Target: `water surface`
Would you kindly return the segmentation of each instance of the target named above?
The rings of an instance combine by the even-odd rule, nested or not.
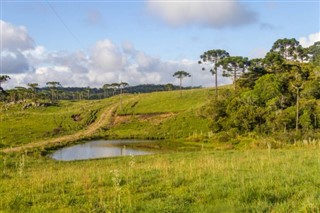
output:
[[[155,151],[138,148],[127,147],[126,144],[137,143],[151,143],[154,141],[142,140],[97,140],[93,141],[87,142],[86,143],[63,148],[56,151],[49,156],[56,160],[68,161],[77,160],[93,159],[100,158],[114,157],[118,156],[135,155],[144,155],[153,154]]]

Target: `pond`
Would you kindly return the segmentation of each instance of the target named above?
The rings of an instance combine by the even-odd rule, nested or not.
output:
[[[156,150],[137,148],[127,147],[126,145],[134,143],[151,143],[155,141],[147,140],[95,140],[97,141],[92,141],[68,147],[65,147],[54,152],[54,153],[49,156],[55,160],[66,161],[81,160],[90,159],[103,158],[120,156],[133,155],[143,155],[154,154]]]

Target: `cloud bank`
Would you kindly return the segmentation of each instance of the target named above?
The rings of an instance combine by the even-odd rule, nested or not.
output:
[[[34,48],[34,43],[33,39],[29,36],[25,27],[21,26],[15,26],[0,19],[1,33],[1,41],[2,39],[1,48],[1,63],[0,72],[3,73],[13,74],[22,73],[28,71],[30,67],[28,61],[23,52]]]
[[[144,84],[161,84],[170,83],[179,84],[178,79],[173,78],[172,75],[176,70],[184,70],[192,74],[192,78],[186,79],[184,84],[194,86],[205,85],[203,86],[213,85],[213,78],[209,72],[202,72],[200,67],[196,61],[185,59],[181,60],[169,61],[162,60],[161,58],[152,56],[140,50],[137,50],[130,41],[123,42],[121,45],[117,45],[107,38],[97,42],[85,51],[79,51],[71,52],[65,51],[51,52],[42,46],[35,46],[33,38],[28,34],[27,29],[21,26],[15,26],[5,21],[1,21],[3,30],[1,36],[3,36],[3,48],[1,52],[1,58],[2,62],[0,68],[1,74],[8,74],[12,78],[3,87],[10,88],[17,86],[26,86],[26,84],[35,82],[42,86],[49,81],[58,81],[65,87],[79,86],[86,87],[102,87],[103,84],[123,81],[127,82],[131,85]],[[227,79],[221,79],[221,83],[227,83]]]
[[[227,1],[203,1],[199,0],[191,1],[176,1],[172,0],[164,1],[156,1],[148,0],[146,4],[147,4],[147,10],[152,14],[166,22],[168,24],[172,26],[199,25],[212,28],[234,27],[249,24],[257,21],[257,15],[255,12],[248,9],[245,4],[235,0]]]
[[[18,50],[23,50],[30,49],[34,47],[34,42],[32,38],[28,35],[27,30],[25,27],[21,26],[15,26],[2,20],[0,20],[1,30],[2,45],[2,49],[11,51]]]
[[[309,35],[308,36],[299,38],[299,43],[300,41],[301,46],[306,47],[308,47],[314,44],[315,42],[320,41],[320,32],[316,32],[318,33],[314,33]]]

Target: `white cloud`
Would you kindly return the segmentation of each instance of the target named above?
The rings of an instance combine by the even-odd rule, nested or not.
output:
[[[44,67],[46,66],[42,67],[38,67],[35,71],[35,72],[26,76],[24,80],[26,83],[35,81],[36,82],[41,82],[42,86],[44,86],[46,82],[51,81],[56,81],[62,83],[60,84],[65,84],[68,82],[66,81],[71,82],[72,80],[72,73],[71,73],[69,68],[68,67],[58,66],[52,66]]]
[[[21,73],[19,74],[10,74],[10,78],[11,78],[10,80],[1,85],[5,90],[9,88],[13,88],[17,86],[21,86],[25,87],[26,86],[23,81],[26,75],[27,74]]]
[[[28,60],[23,53],[23,51],[28,51],[34,47],[34,42],[27,32],[26,28],[22,26],[16,26],[10,23],[0,20],[1,29],[0,34],[2,42],[1,50],[1,54],[0,61],[1,59],[0,73],[11,74],[21,73],[26,72],[31,70]]]
[[[139,71],[139,67],[137,64],[133,64],[126,68],[126,69],[125,73],[121,76],[123,81],[128,82],[131,84],[145,84],[150,83],[157,84],[161,83],[162,80],[162,76],[157,72],[143,72]]]
[[[97,87],[101,87],[105,84],[108,83],[119,82],[119,72],[97,72],[96,70],[92,69],[90,69],[87,75],[89,80],[88,80],[87,84],[88,86]]]
[[[308,36],[299,38],[299,43],[300,41],[301,46],[306,47],[308,47],[314,44],[315,42],[320,41],[320,32],[316,32],[318,33],[314,33],[309,35]]]
[[[23,54],[28,60],[31,64],[35,64],[42,63],[40,62],[44,60],[48,57],[48,53],[45,48],[46,47],[40,46],[36,46],[35,48],[26,50],[22,52]]]
[[[28,61],[22,53],[18,51],[8,52],[10,51],[1,51],[1,55],[0,59],[1,59],[0,73],[13,74],[19,73],[23,73],[28,71],[31,69]]]
[[[239,26],[251,23],[257,21],[257,14],[247,8],[245,4],[235,0],[225,1],[203,1],[199,0],[191,1],[159,1],[147,0],[147,8],[150,13],[159,17],[169,24],[173,26],[196,25],[200,25],[209,27],[214,28],[220,28],[230,26]]]
[[[69,67],[70,70],[74,73],[88,73],[89,66],[88,64],[89,60],[87,55],[83,52],[81,51],[77,51],[72,53],[61,51],[60,52],[48,54],[46,60],[43,60],[47,63],[50,63],[56,65]]]
[[[67,66],[41,66],[36,69],[34,73],[27,74],[23,79],[22,82],[25,84],[32,82],[36,82],[40,84],[40,86],[45,86],[46,82],[53,81],[61,82],[60,83],[61,85],[65,87],[76,86],[84,86],[82,87],[88,86],[89,79],[88,79],[87,75],[80,74],[72,72],[72,70]]]
[[[110,41],[109,39],[106,39],[102,41],[99,41],[95,44],[91,50],[91,56],[90,58],[91,62],[91,66],[99,72],[115,72],[120,71],[125,63],[125,60],[119,48]]]
[[[2,39],[2,50],[13,51],[31,49],[34,47],[34,42],[32,38],[28,35],[27,30],[25,27],[21,26],[14,26],[13,24],[0,20],[1,29],[1,33],[0,35]]]
[[[128,41],[126,41],[122,43],[122,46],[124,53],[131,54],[133,54],[136,50],[134,49],[134,45],[130,42]]]

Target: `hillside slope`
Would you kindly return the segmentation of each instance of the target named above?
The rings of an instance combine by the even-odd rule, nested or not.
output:
[[[56,106],[33,108],[22,110],[22,105],[15,105],[8,107],[2,106],[2,111],[0,115],[0,129],[1,133],[0,144],[0,148],[5,151],[21,150],[22,148],[49,147],[57,144],[61,145],[78,140],[92,137],[99,138],[138,138],[161,139],[168,138],[172,139],[183,138],[195,138],[209,133],[207,120],[202,114],[202,107],[206,105],[210,96],[212,96],[212,91],[205,89],[184,90],[181,98],[178,91],[147,93],[149,94],[123,95],[122,109],[120,106],[120,100],[119,96],[96,101],[82,101],[78,102],[62,101]]]
[[[178,91],[164,92],[159,92],[147,94],[137,95],[137,97],[124,106],[122,110],[119,109],[117,114],[112,124],[108,130],[103,133],[106,137],[117,138],[137,138],[160,139],[169,139],[188,138],[208,134],[209,131],[207,118],[204,116],[203,111],[204,106],[208,103],[212,93],[209,89],[195,89],[193,90],[183,91],[183,95],[181,98]]]

